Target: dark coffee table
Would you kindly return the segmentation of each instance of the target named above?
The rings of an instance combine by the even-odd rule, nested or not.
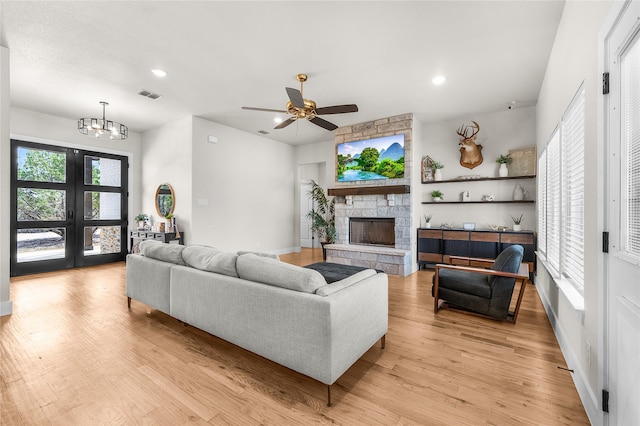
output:
[[[341,280],[362,271],[370,268],[326,262],[320,262],[305,266],[305,268],[316,270],[323,276],[328,284]],[[380,270],[375,270],[378,272],[384,272]]]

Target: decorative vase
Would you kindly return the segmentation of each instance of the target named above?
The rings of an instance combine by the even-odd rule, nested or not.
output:
[[[524,197],[526,193],[526,191],[521,185],[517,184],[516,185],[513,192],[513,200],[518,201],[524,200]]]
[[[435,169],[434,178],[435,181],[441,181],[442,179],[442,174],[441,169]]]
[[[426,222],[424,226],[424,228],[431,228],[431,224],[430,222]]]
[[[442,201],[442,198],[440,197],[433,197],[433,201],[436,202]]]
[[[501,163],[499,168],[498,173],[499,177],[507,177],[508,175],[508,171],[507,164],[505,163]]]
[[[518,232],[522,230],[521,224],[514,224],[513,227],[513,231]]]
[[[145,225],[145,221],[138,221],[138,228],[139,230],[144,229]]]

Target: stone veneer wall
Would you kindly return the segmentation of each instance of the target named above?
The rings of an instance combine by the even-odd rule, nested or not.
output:
[[[407,275],[411,272],[412,230],[412,194],[394,194],[384,195],[371,195],[338,196],[336,200],[336,246],[327,250],[328,261],[377,268],[396,275]],[[371,181],[336,182],[336,187],[411,185],[412,155],[412,138],[413,114],[401,115],[343,127],[336,130],[335,144],[400,134],[404,134],[405,162],[405,177],[401,179],[391,179]],[[395,249],[348,245],[349,217],[395,217]]]

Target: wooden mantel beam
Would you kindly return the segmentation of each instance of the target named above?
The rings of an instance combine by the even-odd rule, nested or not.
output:
[[[381,195],[394,194],[406,194],[410,193],[410,185],[396,185],[392,186],[372,186],[352,187],[328,188],[328,195],[333,196],[362,195],[376,195],[383,194]]]

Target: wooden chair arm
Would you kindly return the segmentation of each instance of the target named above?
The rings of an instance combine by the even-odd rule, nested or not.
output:
[[[525,275],[521,274],[522,264],[520,269],[517,273],[513,273],[500,271],[496,271],[491,269],[487,269],[463,266],[452,265],[442,264],[435,264],[435,271],[436,275],[439,273],[439,269],[447,269],[463,271],[468,272],[478,273],[486,275],[492,275],[502,277],[506,277],[520,279],[528,279],[528,273]],[[524,264],[527,271],[528,271],[528,265]]]

